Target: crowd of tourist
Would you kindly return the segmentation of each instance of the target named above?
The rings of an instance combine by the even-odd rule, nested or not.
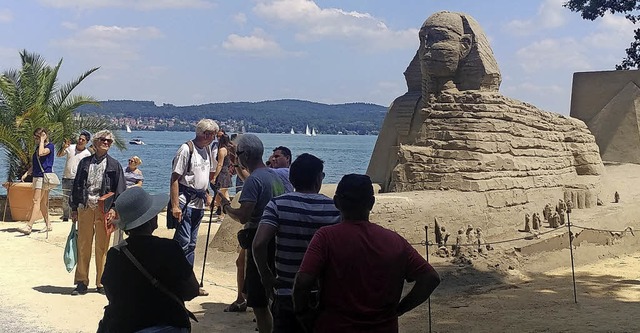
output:
[[[37,147],[33,155],[32,166],[25,176],[31,175],[34,190],[34,211],[41,210],[45,220],[45,231],[52,230],[48,215],[48,188],[43,178],[52,168],[54,156],[67,158],[62,179],[63,203],[63,221],[70,219],[77,225],[78,235],[77,246],[78,256],[72,295],[87,294],[90,283],[88,272],[95,238],[96,291],[105,294],[109,303],[99,324],[98,332],[189,332],[194,315],[185,308],[184,302],[209,293],[198,284],[193,270],[198,231],[207,209],[216,212],[220,221],[226,216],[243,227],[238,233],[237,282],[237,297],[224,312],[245,312],[248,306],[253,309],[258,332],[398,332],[398,317],[425,301],[439,284],[439,275],[404,238],[369,221],[369,214],[375,203],[372,181],[367,175],[352,174],[343,176],[332,199],[320,193],[324,176],[324,161],[310,154],[301,152],[294,160],[290,148],[278,145],[267,160],[263,160],[264,145],[256,135],[248,134],[227,136],[212,119],[203,119],[196,124],[194,138],[180,145],[173,159],[168,195],[149,195],[143,188],[142,159],[132,155],[125,168],[107,153],[115,140],[111,131],[103,130],[92,135],[84,130],[79,134],[74,145],[67,141],[56,155],[45,128],[33,132]],[[175,229],[172,241],[151,235],[158,226],[158,212],[167,207],[167,228]],[[234,174],[239,206],[231,206],[229,194]],[[404,281],[416,281],[411,290],[403,299],[402,292]],[[36,214],[18,231],[30,234]],[[115,231],[113,247],[109,249],[111,231]]]

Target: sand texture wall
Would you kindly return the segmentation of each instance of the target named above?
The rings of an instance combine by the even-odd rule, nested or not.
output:
[[[531,105],[514,100],[493,92],[466,91],[454,93],[442,92],[420,112],[421,124],[415,135],[400,142],[398,149],[397,163],[391,173],[388,191],[408,191],[434,189],[453,189],[465,191],[480,191],[561,187],[587,189],[596,187],[603,167],[595,140],[583,122],[556,114],[542,111]]]

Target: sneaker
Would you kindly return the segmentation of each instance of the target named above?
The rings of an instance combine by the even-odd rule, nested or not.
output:
[[[199,295],[197,296],[208,296],[209,294],[205,289],[201,288],[199,288]]]
[[[88,289],[86,285],[84,283],[80,282],[81,283],[78,283],[76,288],[72,291],[71,295],[75,296],[80,295],[84,295],[87,293]]]
[[[66,218],[62,218],[62,222],[67,222],[69,219],[65,217]]]
[[[105,292],[104,287],[99,286],[96,288],[96,292],[100,294],[105,295]]]

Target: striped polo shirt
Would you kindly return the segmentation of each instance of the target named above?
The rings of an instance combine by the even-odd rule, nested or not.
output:
[[[273,198],[265,208],[260,224],[266,224],[277,228],[276,236],[275,273],[277,278],[283,286],[277,290],[277,295],[291,295],[294,279],[309,244],[316,230],[324,226],[336,224],[340,221],[340,213],[335,206],[332,199],[322,194],[292,192]]]

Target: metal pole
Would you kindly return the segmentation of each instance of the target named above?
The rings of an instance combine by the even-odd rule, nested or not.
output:
[[[210,208],[210,215],[208,228],[205,246],[204,258],[203,261],[201,277],[200,283],[200,287],[203,287],[203,283],[207,256],[211,227],[212,222],[213,208],[215,204],[215,200],[218,193],[217,193],[219,189],[218,186],[214,185],[212,187],[213,192],[214,192],[211,204],[209,208]]]
[[[576,286],[575,271],[574,262],[573,247],[572,243],[573,239],[573,235],[571,231],[571,227],[570,216],[571,208],[568,208],[567,213],[567,224],[569,233],[570,249],[571,261],[572,275],[573,283],[574,301],[577,305],[577,295]]]
[[[428,225],[425,225],[425,235],[426,235],[425,239],[426,257],[426,261],[429,262],[429,244],[428,229]],[[430,296],[427,301],[428,303],[428,315],[429,333],[433,332],[432,331],[432,322],[431,309],[431,305]]]

